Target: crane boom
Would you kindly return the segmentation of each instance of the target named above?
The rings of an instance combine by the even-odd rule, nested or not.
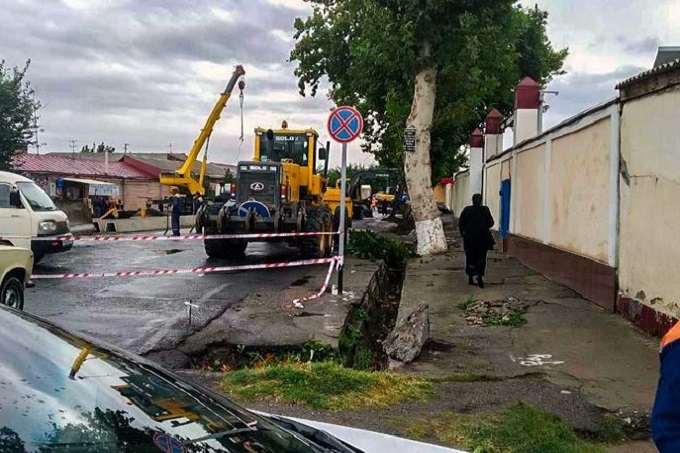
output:
[[[198,136],[194,142],[192,147],[186,160],[179,169],[174,172],[161,174],[160,183],[164,185],[185,187],[192,194],[197,192],[204,196],[205,190],[203,186],[203,181],[206,168],[206,163],[207,155],[204,156],[198,182],[192,176],[192,169],[203,147],[210,136],[214,127],[227,103],[238,80],[246,72],[241,65],[237,65],[224,91],[214,106]]]

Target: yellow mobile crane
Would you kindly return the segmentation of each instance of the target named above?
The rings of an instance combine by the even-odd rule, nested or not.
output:
[[[173,172],[165,173],[161,173],[160,183],[169,186],[175,186],[179,188],[189,195],[197,193],[201,195],[205,195],[205,189],[203,185],[207,162],[207,148],[203,158],[198,180],[192,172],[193,166],[196,161],[201,150],[208,140],[216,123],[225,107],[238,80],[238,79],[246,73],[241,65],[237,65],[224,91],[213,108],[196,140],[195,140],[186,160],[179,169]],[[239,88],[243,89],[243,82],[239,82]]]

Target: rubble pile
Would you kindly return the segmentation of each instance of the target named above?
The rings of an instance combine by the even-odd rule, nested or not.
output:
[[[471,303],[465,308],[465,319],[469,325],[481,325],[485,326],[494,325],[499,325],[510,326],[523,324],[525,320],[523,316],[527,308],[527,304],[513,297],[506,298],[508,299],[490,301],[478,300]]]

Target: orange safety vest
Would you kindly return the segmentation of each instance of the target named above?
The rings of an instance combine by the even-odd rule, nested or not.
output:
[[[660,347],[661,350],[668,345],[673,342],[680,339],[680,322],[678,322],[663,336]]]

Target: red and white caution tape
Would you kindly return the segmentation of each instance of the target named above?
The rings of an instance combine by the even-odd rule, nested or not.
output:
[[[313,295],[299,299],[293,300],[293,307],[301,309],[305,306],[301,303],[311,300],[316,299],[322,296],[326,291],[330,282],[331,277],[334,267],[335,262],[331,262],[328,269],[324,282],[321,288],[318,292]],[[335,261],[341,262],[336,257]]]
[[[282,237],[298,237],[309,236],[332,235],[339,234],[339,232],[292,232],[288,233],[259,233],[237,234],[226,234],[208,235],[200,234],[173,236],[155,235],[123,235],[119,236],[107,235],[77,236],[53,236],[47,237],[11,236],[0,236],[0,240],[19,239],[30,239],[33,241],[67,241],[90,242],[129,242],[152,241],[179,241],[192,240],[215,239],[264,239]]]
[[[296,267],[324,264],[330,264],[331,270],[335,261],[338,261],[338,257],[326,258],[288,262],[263,264],[232,266],[202,267],[183,269],[136,271],[107,272],[99,273],[76,273],[54,274],[32,274],[31,279],[64,279],[87,278],[124,277],[138,277],[173,275],[192,274],[203,274],[221,272],[248,270],[268,269],[273,268]]]

